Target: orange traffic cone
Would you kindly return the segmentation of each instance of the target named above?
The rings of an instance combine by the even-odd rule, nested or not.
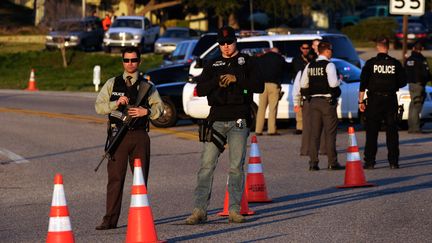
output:
[[[240,214],[243,215],[254,215],[255,213],[255,212],[250,210],[248,206],[248,202],[246,192],[245,190],[244,193],[243,193],[240,205]],[[229,216],[229,200],[228,183],[229,179],[228,178],[227,183],[225,197],[224,202],[224,206],[223,211],[218,213],[219,216]]]
[[[52,201],[50,213],[50,218],[49,222],[48,233],[46,241],[48,243],[71,243],[75,242],[69,217],[68,207],[67,207],[63,185],[63,180],[61,174],[56,174],[54,180],[54,188]]]
[[[246,189],[249,202],[271,202],[272,200],[268,197],[265,180],[262,166],[260,153],[257,142],[257,138],[254,134],[251,139],[251,146],[246,183]]]
[[[164,242],[162,241],[158,241],[153,219],[151,208],[150,208],[147,196],[147,190],[144,182],[140,159],[135,159],[134,164],[134,169],[133,184],[131,194],[131,201],[128,218],[128,222],[126,238],[126,243],[137,242]]]
[[[36,83],[35,78],[34,69],[31,69],[30,77],[28,83],[28,88],[27,86],[26,90],[31,91],[38,91],[38,89],[36,87]]]
[[[344,185],[338,186],[336,188],[345,188],[362,187],[366,187],[375,186],[374,184],[366,182],[364,173],[360,159],[359,151],[353,127],[349,127],[348,131],[349,139],[349,146],[347,150],[347,158],[345,176],[345,180]]]

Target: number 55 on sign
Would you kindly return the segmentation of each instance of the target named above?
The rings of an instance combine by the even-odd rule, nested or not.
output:
[[[390,8],[389,12],[394,15],[412,15],[419,16],[424,14],[425,10],[425,0],[390,0]]]

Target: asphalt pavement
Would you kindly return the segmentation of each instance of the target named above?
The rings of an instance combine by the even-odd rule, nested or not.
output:
[[[400,170],[390,170],[386,160],[385,133],[380,133],[377,169],[364,171],[367,181],[378,185],[373,187],[350,189],[336,189],[344,183],[345,171],[327,171],[326,156],[320,156],[320,171],[308,172],[308,158],[299,155],[300,135],[294,135],[294,124],[281,124],[280,136],[259,136],[258,142],[268,194],[272,199],[272,203],[250,203],[248,207],[256,212],[243,224],[228,224],[227,219],[216,215],[223,207],[228,166],[228,150],[221,155],[215,174],[207,224],[193,226],[185,225],[184,220],[192,211],[194,190],[202,145],[197,140],[197,126],[187,121],[176,127],[165,129],[151,128],[151,166],[148,194],[158,238],[170,242],[427,242],[432,241],[432,209],[430,205],[432,198],[432,154],[430,150],[432,134],[409,134],[405,131],[400,132]],[[53,189],[53,180],[56,173],[63,173],[65,193],[76,242],[125,242],[132,176],[129,172],[125,183],[122,212],[117,230],[99,231],[94,229],[101,221],[104,214],[107,176],[105,162],[96,174],[93,170],[102,155],[105,138],[105,117],[94,114],[94,93],[33,92],[0,90],[0,197],[0,242],[41,242],[46,240]],[[338,130],[337,145],[339,163],[345,164],[347,157],[346,150],[348,146],[347,123],[341,123]],[[364,141],[364,131],[355,123],[357,141],[362,155]],[[425,124],[429,132],[432,128],[431,124]]]

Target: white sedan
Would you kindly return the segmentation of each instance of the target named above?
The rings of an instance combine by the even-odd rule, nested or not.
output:
[[[361,69],[343,60],[334,58],[331,61],[335,64],[338,72],[344,78],[342,78],[340,87],[342,91],[338,104],[337,110],[338,118],[343,119],[354,120],[359,118],[358,101],[358,97]],[[185,113],[193,118],[200,119],[204,119],[208,116],[210,108],[208,105],[206,97],[198,97],[195,89],[196,83],[187,83],[183,90],[183,106]],[[292,92],[293,87],[292,80],[284,80],[282,84],[282,90],[284,94],[279,103],[278,108],[277,119],[295,119],[295,116]],[[405,86],[398,91],[397,95],[399,103],[403,105],[404,108],[403,119],[406,123],[408,116],[408,109],[410,101],[410,96],[408,86]],[[427,96],[423,108],[421,116],[422,120],[432,120],[432,88],[427,85],[426,90]],[[259,102],[259,94],[254,94],[254,101],[253,110],[256,114],[257,105]],[[265,116],[268,117],[268,109]]]

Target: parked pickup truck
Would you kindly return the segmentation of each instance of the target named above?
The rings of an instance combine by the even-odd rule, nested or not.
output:
[[[159,26],[152,26],[152,25],[148,18],[141,16],[119,16],[110,27],[108,31],[105,33],[103,43],[105,52],[109,53],[115,48],[122,48],[128,46],[135,46],[139,47],[143,51],[148,47],[151,51],[154,47],[154,43],[159,36]]]

